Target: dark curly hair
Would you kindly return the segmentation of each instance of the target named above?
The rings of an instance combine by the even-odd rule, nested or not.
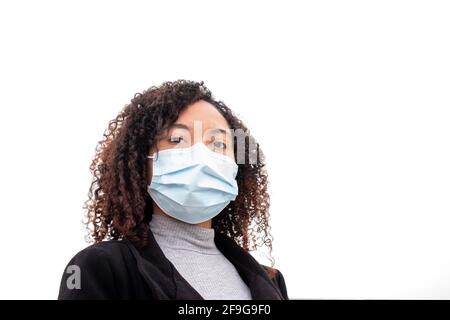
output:
[[[215,106],[227,121],[232,130],[240,129],[246,132],[245,145],[245,164],[238,163],[237,181],[239,189],[239,195],[211,221],[215,230],[228,236],[244,249],[250,251],[265,245],[268,249],[271,262],[272,240],[269,224],[269,208],[268,179],[263,155],[257,142],[249,143],[253,138],[246,127],[223,102],[214,100],[210,91],[200,82],[179,80],[172,82],[165,82],[159,87],[153,86],[141,93],[137,93],[128,105],[111,121],[96,149],[96,153],[90,167],[93,177],[85,207],[87,220],[88,240],[98,242],[109,239],[127,239],[142,249],[147,244],[149,232],[149,222],[153,214],[152,201],[147,191],[147,157],[152,147],[156,146],[159,138],[177,119],[181,111],[187,106],[200,100],[206,101]],[[252,162],[247,160],[252,156],[258,160]],[[235,154],[238,143],[234,143]]]

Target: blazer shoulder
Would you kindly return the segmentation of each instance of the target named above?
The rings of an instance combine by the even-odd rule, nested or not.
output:
[[[277,277],[280,272],[278,269],[264,265],[261,265],[264,269],[271,280],[273,280]]]
[[[114,298],[118,295],[115,285],[115,278],[127,268],[124,264],[124,257],[130,254],[127,245],[120,241],[112,240],[108,240],[91,245],[76,253],[68,263],[63,273],[60,286],[59,299],[101,299]]]
[[[113,254],[121,251],[128,248],[128,245],[121,240],[108,240],[104,241],[98,242],[87,247],[81,250],[78,254],[86,252],[93,252],[97,253],[102,252],[106,254]]]
[[[88,262],[91,260],[99,261],[97,260],[100,259],[114,260],[119,257],[121,257],[129,252],[128,246],[120,240],[108,240],[93,244],[81,250],[74,255],[71,260],[74,260],[84,262]]]
[[[278,269],[264,265],[261,265],[266,272],[270,280],[272,280],[280,290],[280,291],[282,295],[285,299],[289,299],[288,296],[285,280],[283,275]]]

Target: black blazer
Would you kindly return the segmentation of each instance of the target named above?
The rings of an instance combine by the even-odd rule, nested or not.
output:
[[[164,255],[151,232],[150,231],[149,244],[140,251],[127,240],[112,240],[100,242],[83,249],[70,260],[63,274],[60,286],[58,299],[153,299],[200,300],[204,298],[182,277],[172,264]],[[284,300],[288,298],[285,282],[281,273],[276,269],[261,265],[247,252],[226,236],[215,232],[215,242],[218,248],[235,267],[242,278],[249,288],[253,299]],[[67,269],[71,265],[79,266],[80,273],[80,289],[74,288],[70,289],[67,285],[67,280],[73,280],[71,268]]]

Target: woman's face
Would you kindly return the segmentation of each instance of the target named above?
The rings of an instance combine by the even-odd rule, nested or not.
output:
[[[226,120],[216,108],[216,107],[202,99],[186,107],[180,114],[177,120],[167,131],[163,133],[156,146],[151,149],[148,155],[153,155],[157,150],[162,150],[174,148],[187,148],[199,142],[204,143],[211,151],[219,153],[229,157],[234,160],[234,151],[232,135],[230,128]],[[152,159],[149,159],[148,166],[148,170],[147,183],[150,184],[152,173]]]

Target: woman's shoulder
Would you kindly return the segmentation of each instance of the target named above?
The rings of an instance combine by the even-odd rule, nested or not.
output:
[[[278,269],[264,265],[260,264],[266,272],[270,280],[272,280],[280,290],[280,291],[285,299],[288,299],[288,295],[285,280],[283,274]]]
[[[61,281],[58,299],[107,299],[117,297],[119,293],[115,285],[115,280],[118,274],[125,274],[130,267],[129,265],[132,257],[127,245],[123,242],[119,240],[108,240],[93,244],[81,250],[74,255],[67,264],[64,270]]]
[[[98,262],[98,259],[103,259],[114,260],[119,257],[123,258],[123,255],[129,254],[129,250],[127,244],[120,240],[106,240],[91,245],[79,251],[73,256],[71,260],[75,260],[84,262],[88,262],[92,260]]]
[[[91,254],[95,255],[102,254],[113,254],[117,252],[122,251],[128,247],[126,243],[124,241],[120,240],[104,240],[106,241],[101,241],[90,245],[79,251],[76,255],[82,255]]]
[[[125,267],[124,264],[133,260],[133,257],[128,244],[126,241],[118,240],[107,240],[98,242],[88,246],[74,254],[67,265],[74,265],[84,266],[85,269],[92,269],[107,268],[113,270],[117,268]]]

